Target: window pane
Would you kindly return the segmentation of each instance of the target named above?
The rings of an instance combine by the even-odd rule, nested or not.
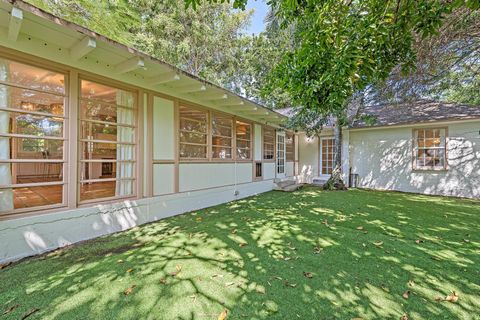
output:
[[[180,144],[180,157],[185,158],[206,158],[207,154],[207,148],[206,146],[196,145]]]
[[[85,142],[81,142],[81,159],[105,159],[128,160],[135,160],[135,152],[134,154],[135,146],[133,145],[129,145],[110,143]],[[117,156],[120,155],[120,158]]]
[[[53,186],[25,187],[9,189],[0,189],[0,198],[3,199],[10,198],[13,200],[9,209],[6,209],[5,203],[2,203],[2,207],[0,207],[0,211],[7,211],[15,209],[31,208],[50,205],[61,204],[63,199],[63,185],[55,185]]]
[[[232,157],[232,150],[231,148],[221,147],[212,147],[212,156],[213,158],[222,159],[231,159]]]
[[[83,183],[80,184],[80,200],[82,201],[102,198],[113,197],[116,195],[116,181],[104,181],[106,182]]]
[[[215,146],[224,146],[231,147],[232,143],[232,139],[227,138],[223,138],[215,137],[216,136],[212,137],[212,145]]]
[[[101,101],[118,106],[123,106],[131,108],[135,107],[135,101],[136,97],[134,93],[105,85],[93,82],[82,80],[81,83],[81,97],[84,99],[88,99],[92,100]],[[94,103],[93,105],[99,105]]]
[[[109,124],[96,123],[81,121],[81,138],[85,139],[102,140],[133,143],[134,141],[134,128],[130,127],[126,127],[113,125]]]
[[[63,118],[57,118],[33,115],[29,114],[24,114],[9,112],[12,123],[12,133],[29,135],[40,136],[44,136],[63,137]]]
[[[12,184],[25,184],[45,182],[55,182],[63,180],[63,163],[57,163],[33,162],[31,163],[0,163],[0,169],[3,171],[8,171],[12,173],[11,175],[0,175],[0,185],[4,186]]]
[[[0,80],[9,83],[16,84],[38,90],[56,92],[61,94],[65,94],[65,86],[64,88],[65,78],[63,74],[62,74],[36,67],[0,58],[0,74],[5,72],[5,76],[0,75]]]
[[[217,136],[232,137],[233,125],[233,121],[231,118],[215,115],[213,115],[212,120],[212,135]]]
[[[237,140],[237,148],[249,148],[250,144],[250,141]]]
[[[61,140],[57,140],[30,138],[20,138],[0,137],[0,146],[9,148],[7,152],[0,152],[0,159],[4,160],[15,159],[63,159],[63,146],[64,142]]]
[[[131,108],[117,107],[119,106],[106,104],[94,101],[89,101],[85,100],[80,102],[81,110],[81,118],[85,119],[101,121],[130,125],[135,125],[135,109]]]
[[[0,108],[7,108],[23,110],[27,111],[48,113],[56,115],[64,115],[64,98],[63,96],[46,93],[13,87],[0,84],[0,94],[5,95],[9,95],[10,99],[0,99]]]
[[[110,162],[106,161],[104,162],[82,162],[80,168],[81,180],[111,179],[117,177],[117,168],[122,169],[122,178],[134,178],[135,166],[134,162]]]
[[[180,142],[190,143],[203,144],[207,144],[207,135],[202,133],[188,132],[180,132]]]
[[[238,158],[243,160],[250,159],[250,149],[247,149],[237,148],[237,156]]]

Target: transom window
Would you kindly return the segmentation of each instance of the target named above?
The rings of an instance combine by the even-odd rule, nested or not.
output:
[[[251,159],[251,132],[252,134],[251,124],[241,121],[236,121],[236,139],[237,159],[246,160]]]
[[[264,127],[263,138],[263,159],[266,160],[270,160],[274,159],[275,136],[275,130],[272,128],[268,127]]]
[[[81,80],[79,137],[80,151],[79,155],[80,161],[80,202],[102,198],[113,198],[134,196],[135,174],[136,100],[136,93],[85,80]]]
[[[181,105],[179,112],[180,123],[179,130],[180,130],[179,135],[180,143],[179,148],[180,158],[185,159],[207,159],[207,144],[208,122],[208,112],[187,107]]]
[[[292,133],[288,133],[287,131],[285,138],[286,159],[287,162],[293,162],[294,160],[294,149],[295,147],[294,142],[294,136]]]
[[[232,159],[232,153],[233,131],[233,120],[231,117],[213,114],[212,117],[212,158],[217,159]]]
[[[0,58],[0,213],[30,208],[37,209],[63,205],[67,202],[64,196],[65,180],[64,172],[66,163],[64,150],[67,136],[65,128],[66,117],[65,102],[65,75],[60,73]]]
[[[446,139],[445,128],[435,128],[431,129],[414,129],[414,169],[446,169]]]

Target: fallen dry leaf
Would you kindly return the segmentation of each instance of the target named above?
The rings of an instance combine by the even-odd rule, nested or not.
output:
[[[418,239],[414,241],[416,242],[414,243],[418,244],[423,243],[423,240]]]
[[[464,239],[465,244],[466,243],[469,243],[471,241],[468,239]]]
[[[381,286],[382,290],[383,290],[388,293],[389,291],[390,293],[390,289],[383,284],[381,284]]]
[[[431,256],[431,259],[437,261],[441,261],[441,259],[440,258],[435,256]]]
[[[202,221],[202,217],[198,217],[197,216],[196,221]]]
[[[137,285],[132,285],[132,286],[128,288],[123,292],[125,294],[123,295],[127,295],[131,294],[136,286]]]
[[[237,233],[237,229],[233,229],[231,232],[231,234],[236,234]]]
[[[379,241],[377,242],[373,242],[374,245],[378,247],[381,247],[383,245],[383,241]]]
[[[288,281],[284,281],[284,285],[287,287],[291,287],[294,288],[298,285],[297,284],[289,283]]]
[[[226,283],[225,284],[226,288],[227,287],[231,286],[235,284],[235,282],[228,282]]]
[[[313,274],[310,272],[303,272],[303,275],[308,278],[313,278]]]
[[[242,242],[238,245],[241,247],[247,246],[248,244],[244,242]]]
[[[11,262],[4,264],[0,264],[0,270],[4,269],[11,265],[13,263]]]
[[[314,247],[314,252],[312,253],[317,254],[321,253],[322,250],[324,250],[320,247]]]
[[[409,320],[409,319],[407,314],[403,314],[400,319],[401,320]]]
[[[404,292],[402,296],[404,299],[408,299],[410,294],[410,291],[408,290]]]
[[[219,315],[217,319],[218,320],[223,320],[227,319],[228,314],[228,310],[226,309],[224,309]]]
[[[131,268],[127,270],[127,274],[128,273],[134,272],[132,271],[135,269]]]
[[[161,284],[166,284],[167,282],[168,281],[164,278],[160,279],[160,281]]]
[[[452,291],[452,294],[448,295],[445,299],[445,301],[453,302],[453,303],[457,302],[459,298],[458,294],[454,291]]]
[[[23,320],[29,317],[40,310],[41,309],[35,308],[32,309],[26,313],[25,313],[21,319]]]
[[[415,284],[413,280],[409,280],[408,285],[408,286],[413,287],[414,287]]]
[[[265,294],[265,289],[262,287],[258,287],[257,289],[256,287],[256,292],[261,294]]]
[[[352,320],[363,320],[363,318],[359,317],[355,317],[355,318],[350,319]]]
[[[19,305],[20,304],[15,304],[17,305],[14,305],[6,309],[2,314],[3,315],[5,315],[14,311]]]
[[[445,299],[443,297],[437,296],[433,299],[436,301],[442,301]]]
[[[121,259],[120,259],[116,262],[119,263],[123,263],[125,261]]]
[[[360,230],[364,230],[364,227],[363,226],[359,226],[355,229]]]

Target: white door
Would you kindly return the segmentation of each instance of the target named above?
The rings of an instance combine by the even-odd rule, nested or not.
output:
[[[331,175],[334,166],[335,146],[335,139],[332,137],[324,137],[326,138],[321,138],[320,143],[320,161],[319,174],[321,178],[328,179]]]
[[[276,139],[277,143],[276,154],[276,177],[279,178],[284,178],[286,177],[285,164],[286,160],[285,139],[285,132],[277,132]]]

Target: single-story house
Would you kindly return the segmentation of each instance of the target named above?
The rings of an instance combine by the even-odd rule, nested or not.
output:
[[[303,134],[282,129],[285,116],[149,56],[45,12],[20,0],[0,0],[0,263],[43,252],[174,215],[234,200],[272,190],[279,179],[309,182],[328,177],[333,167],[334,140],[331,128],[326,128],[320,136],[311,138]],[[343,169],[345,178],[359,187],[374,188],[480,198],[480,114],[477,109],[458,109],[455,115],[447,105],[433,105],[430,113],[423,107],[413,110],[404,107],[401,116],[395,108],[386,113],[388,106],[363,112],[376,116],[375,124],[356,122],[343,130]]]

